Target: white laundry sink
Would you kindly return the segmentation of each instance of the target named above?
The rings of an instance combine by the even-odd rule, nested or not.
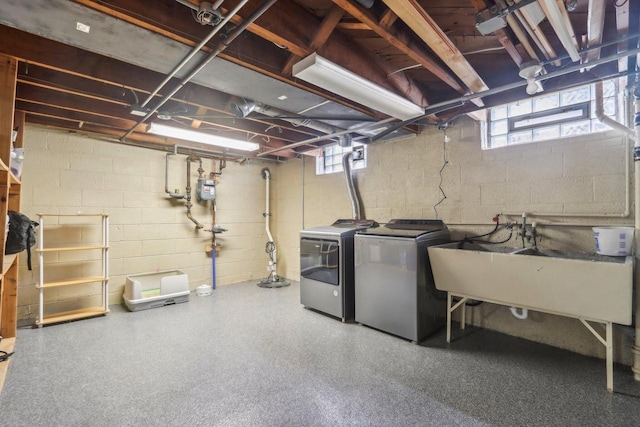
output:
[[[630,325],[632,321],[633,267],[633,257],[613,257],[584,253],[575,253],[545,250],[508,248],[465,243],[461,249],[457,243],[428,247],[436,288],[453,294],[468,296],[480,300],[590,320]]]

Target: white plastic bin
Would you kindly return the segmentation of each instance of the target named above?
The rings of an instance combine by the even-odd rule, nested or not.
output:
[[[161,307],[166,305],[187,302],[190,296],[189,283],[187,274],[180,270],[167,270],[156,272],[128,275],[126,281],[123,299],[128,309],[132,311],[136,311],[153,308]]]
[[[626,256],[631,255],[633,245],[634,231],[634,227],[593,227],[594,236],[596,249],[596,253],[601,255],[616,256]]]

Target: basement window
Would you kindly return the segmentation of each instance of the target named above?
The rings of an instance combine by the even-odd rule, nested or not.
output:
[[[554,93],[545,94],[532,98],[489,109],[488,120],[482,149],[488,149],[591,134],[605,131],[610,128],[602,123],[595,117],[595,83]],[[623,122],[623,79],[603,81],[603,104],[605,114],[619,122]]]
[[[316,158],[316,173],[317,175],[334,173],[343,171],[342,160],[344,154],[350,152],[354,151],[352,167],[353,170],[363,169],[366,168],[366,147],[362,145],[355,145],[352,147],[342,147],[337,144],[325,147],[324,147],[321,155]]]

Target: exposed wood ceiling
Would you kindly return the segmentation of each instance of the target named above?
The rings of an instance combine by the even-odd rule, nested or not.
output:
[[[231,157],[289,158],[316,151],[319,147],[336,141],[325,135],[343,132],[352,126],[361,126],[389,119],[385,114],[293,77],[293,65],[313,52],[426,109],[426,114],[409,124],[394,120],[351,135],[356,138],[372,137],[391,126],[399,129],[387,137],[419,132],[423,127],[484,108],[527,97],[519,71],[520,65],[532,60],[543,63],[546,75],[573,68],[577,71],[544,81],[546,92],[636,69],[634,56],[578,70],[580,62],[590,62],[638,47],[638,38],[615,44],[610,42],[638,34],[639,1],[585,0],[541,0],[505,15],[506,26],[483,36],[476,27],[476,14],[481,11],[484,22],[492,11],[515,6],[511,0],[278,0],[267,8],[264,0],[249,0],[182,70],[144,106],[138,108],[190,51],[217,27],[197,22],[201,0],[4,0],[0,6],[0,53],[20,59],[15,107],[26,113],[27,122],[102,135],[110,140],[166,149],[186,142],[154,136],[146,132],[149,122],[158,121],[261,144],[260,151],[247,154],[231,149],[226,154]],[[262,107],[243,118],[234,117],[230,104],[256,100]],[[239,0],[223,0],[215,11],[223,18],[242,4]],[[184,78],[213,51],[218,55],[187,83]],[[265,11],[243,31],[235,30],[263,6]],[[133,108],[149,112],[162,105],[141,124],[143,117],[130,114]],[[79,22],[89,27],[88,33],[76,29]],[[500,90],[513,83],[522,83],[518,88]],[[604,43],[604,48],[583,52]]]

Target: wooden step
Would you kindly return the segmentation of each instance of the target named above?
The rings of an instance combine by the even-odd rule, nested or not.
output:
[[[44,316],[44,320],[37,319],[36,322],[37,325],[45,325],[49,324],[81,319],[103,315],[107,314],[110,310],[105,310],[103,306],[96,307],[91,307],[53,314]]]
[[[110,247],[103,245],[87,245],[85,246],[62,247],[45,248],[41,249],[36,249],[36,252],[41,252],[43,253],[48,252],[71,251],[77,251],[97,249],[106,249]]]
[[[95,282],[100,282],[104,281],[109,280],[109,277],[101,276],[88,276],[86,277],[80,277],[72,279],[55,281],[50,281],[46,282],[42,285],[37,285],[36,288],[48,288],[64,286],[70,286],[83,284]]]

